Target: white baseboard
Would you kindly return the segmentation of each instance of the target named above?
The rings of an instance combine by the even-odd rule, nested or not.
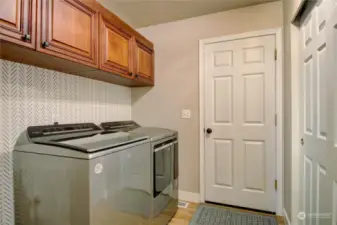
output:
[[[283,209],[284,221],[285,219],[284,223],[285,221],[285,225],[291,225],[291,223],[289,219],[288,215],[285,209]]]
[[[179,200],[198,203],[200,202],[200,194],[198,193],[189,192],[185,191],[180,191],[178,192],[179,198]]]

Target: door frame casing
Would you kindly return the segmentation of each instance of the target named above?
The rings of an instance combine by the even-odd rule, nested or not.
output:
[[[219,37],[199,40],[199,141],[200,163],[200,202],[205,202],[206,183],[205,182],[205,142],[204,138],[205,118],[205,83],[204,46],[207,44],[248,38],[271,35],[275,35],[275,40],[277,52],[277,56],[275,72],[276,78],[276,100],[275,98],[277,118],[276,135],[276,160],[275,158],[276,165],[275,178],[278,182],[278,189],[276,193],[276,211],[277,215],[283,215],[283,43],[282,28],[277,28],[275,29],[271,29],[244,33],[233,35]]]

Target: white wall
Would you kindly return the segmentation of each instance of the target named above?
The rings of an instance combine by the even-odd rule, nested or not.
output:
[[[131,89],[129,88],[101,82],[49,70],[3,60],[0,59],[0,225],[14,225],[12,157],[11,153],[15,144],[18,135],[25,130],[28,126],[53,124],[53,122],[68,123],[94,122],[98,124],[104,121],[127,120],[131,120]]]
[[[295,224],[295,220],[297,213],[299,201],[298,197],[299,195],[299,183],[298,178],[296,175],[299,169],[299,152],[297,148],[299,139],[299,133],[295,132],[298,130],[298,124],[297,120],[299,111],[298,105],[298,99],[296,98],[298,87],[298,75],[297,71],[299,63],[299,51],[298,47],[299,43],[299,28],[291,24],[291,22],[302,0],[283,0],[284,18],[284,96],[284,137],[285,141],[284,146],[284,210],[290,221],[293,221],[293,225]]]
[[[156,84],[154,88],[138,88],[132,89],[132,111],[133,119],[143,125],[157,126],[171,128],[179,131],[180,145],[179,161],[180,169],[180,189],[185,191],[199,193],[199,107],[198,102],[199,95],[198,72],[199,64],[198,41],[205,38],[216,37],[241,33],[245,32],[269,29],[282,27],[282,2],[271,3],[213,14],[144,28],[137,30],[154,43],[156,56],[155,66]],[[187,120],[180,117],[182,109],[191,109],[192,113],[192,118]]]

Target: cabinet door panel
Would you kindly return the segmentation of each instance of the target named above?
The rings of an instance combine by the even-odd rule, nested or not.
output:
[[[132,51],[131,53],[132,45],[132,36],[126,32],[119,29],[110,23],[101,16],[100,19],[100,35],[101,39],[100,46],[100,65],[101,69],[105,70],[105,71],[129,77],[132,77],[131,73],[132,71]]]
[[[20,0],[2,0],[4,1],[2,6],[0,9],[0,17],[2,21],[2,22],[7,23],[7,24],[15,29],[19,30],[20,26],[20,22],[21,2]]]
[[[144,81],[148,83],[153,84],[154,80],[154,53],[153,49],[151,49],[144,45],[140,42],[136,40],[135,55],[135,64],[136,78]]]
[[[91,42],[91,28],[92,14],[85,9],[77,6],[65,1],[54,0],[53,11],[52,17],[53,16],[52,32],[50,34],[52,38],[51,42],[52,41],[58,42],[72,47],[87,54],[90,53]]]
[[[97,19],[97,14],[94,10],[77,0],[38,0],[39,4],[39,8],[38,15],[40,15],[38,21],[40,30],[38,30],[38,44],[37,46],[38,50],[56,56],[92,66],[97,67],[97,26],[98,28]]]
[[[120,65],[124,67],[128,68],[129,64],[129,42],[128,37],[124,37],[117,32],[113,30],[108,30],[107,33],[106,40],[107,38],[108,45],[106,51],[108,61],[113,62],[115,62]]]
[[[138,73],[143,76],[148,78],[149,77],[152,75],[152,52],[149,52],[141,48],[139,48],[138,51],[138,61],[139,59],[138,68]]]
[[[35,20],[36,0],[1,0],[0,15],[0,40],[3,40],[11,42],[31,48],[35,48]]]

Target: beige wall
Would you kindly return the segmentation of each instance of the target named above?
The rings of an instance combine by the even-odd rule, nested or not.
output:
[[[301,2],[301,0],[283,0],[284,18],[284,90],[284,162],[284,208],[290,220],[292,221],[292,215],[296,213],[296,204],[298,204],[298,193],[294,187],[297,179],[294,175],[295,171],[299,169],[296,153],[293,142],[297,145],[296,138],[293,132],[296,128],[297,124],[292,122],[292,118],[295,118],[298,111],[297,105],[295,101],[293,89],[297,89],[297,84],[295,76],[299,58],[298,57],[299,31],[297,27],[291,24],[291,21]]]
[[[104,6],[104,7],[108,9],[120,18],[125,22],[132,27],[136,27],[137,22],[132,19],[133,17],[127,14],[121,10],[118,4],[119,3],[121,3],[117,1],[107,0],[97,0],[97,2],[98,2]]]
[[[139,31],[153,42],[155,46],[156,54],[155,72],[156,76],[156,86],[152,88],[136,88],[132,89],[132,113],[133,119],[143,125],[158,126],[179,130],[180,146],[179,160],[180,170],[180,189],[184,191],[194,192],[199,193],[199,105],[198,78],[199,74],[198,70],[199,66],[198,43],[200,39],[215,37],[253,31],[282,27],[282,2],[274,2],[266,4],[218,13],[139,29]],[[180,119],[181,109],[191,109],[192,113],[192,119]]]

